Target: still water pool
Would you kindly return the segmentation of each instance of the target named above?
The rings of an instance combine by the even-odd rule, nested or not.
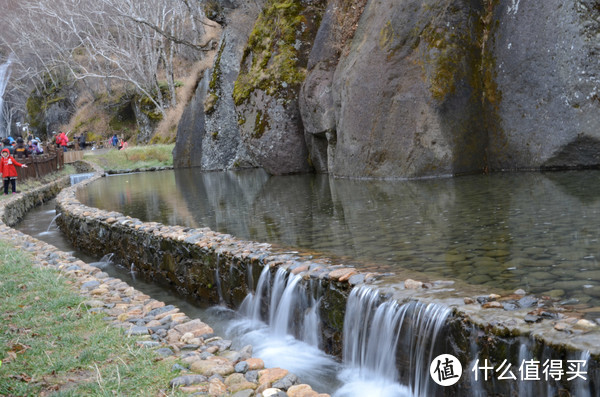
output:
[[[118,211],[141,220],[195,227],[206,227],[241,238],[322,253],[344,263],[385,272],[406,269],[422,272],[434,279],[441,278],[462,280],[468,283],[511,291],[522,288],[528,292],[552,296],[589,313],[600,312],[600,171],[580,171],[553,173],[526,173],[468,176],[456,178],[412,181],[373,181],[336,179],[323,175],[270,176],[260,170],[204,173],[193,169],[111,176],[97,181],[78,192],[78,199],[89,206]]]

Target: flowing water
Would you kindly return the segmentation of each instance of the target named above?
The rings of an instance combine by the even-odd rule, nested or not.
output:
[[[512,291],[522,287],[529,293],[548,295],[585,310],[589,318],[600,317],[600,228],[600,171],[503,174],[417,181],[363,181],[334,179],[323,175],[270,176],[259,170],[203,173],[192,170],[173,171],[112,176],[95,182],[79,193],[79,199],[91,206],[118,211],[142,220],[196,227],[206,227],[241,238],[321,253],[338,261],[371,270],[386,271],[410,270],[423,272],[432,279],[442,278],[463,280],[471,284]]]
[[[341,375],[344,385],[336,395],[341,396],[356,396],[356,390],[361,390],[365,394],[374,393],[379,396],[432,396],[438,393],[429,375],[429,366],[435,356],[436,344],[443,340],[440,333],[451,310],[441,305],[412,302],[401,305],[394,301],[383,300],[378,291],[367,287],[353,289],[349,297],[344,322],[344,360],[345,368]],[[399,350],[403,357],[402,363],[397,363],[397,354]]]
[[[73,185],[83,181],[90,178],[96,174],[93,173],[82,173],[78,174],[74,174],[70,175],[70,181],[71,185]]]
[[[54,225],[56,215],[52,201],[26,214],[18,229],[66,251],[120,279],[158,300],[177,306],[191,317],[200,318],[212,326],[217,333],[233,340],[235,348],[239,349],[248,344],[253,345],[255,356],[262,357],[268,367],[282,367],[290,370],[319,392],[331,393],[333,397],[410,397],[444,395],[446,391],[434,384],[428,374],[428,368],[434,356],[448,351],[446,323],[451,311],[445,306],[415,302],[402,304],[389,300],[377,290],[367,287],[355,288],[350,294],[345,311],[342,363],[320,351],[320,327],[319,309],[322,293],[318,284],[281,270],[263,269],[253,292],[249,294],[237,311],[222,307],[205,308],[176,296],[172,291],[144,281],[142,277],[135,277],[135,269],[116,266],[111,262],[112,254],[99,259],[74,250],[66,239]],[[467,389],[458,390],[459,395],[481,397],[490,395],[489,385],[481,381],[475,381],[470,371],[476,358],[482,356],[477,346],[477,330],[473,331],[470,344],[470,362],[463,373],[467,377]],[[515,382],[510,388],[512,394],[527,397],[555,394],[556,389],[551,382]],[[514,343],[518,362],[533,359],[529,341],[516,339]],[[576,379],[573,383],[573,395],[582,396],[598,395],[590,389],[590,383]],[[566,358],[587,363],[590,357],[588,352],[574,354]],[[546,350],[540,354],[542,362],[551,357]],[[595,384],[600,383],[600,379],[594,379]],[[246,271],[253,273],[249,266]]]
[[[190,316],[200,318],[212,326],[216,333],[232,339],[236,349],[251,343],[255,355],[262,358],[268,367],[281,367],[290,370],[318,391],[330,393],[335,397],[394,397],[419,396],[432,387],[422,375],[433,351],[432,347],[450,310],[441,306],[413,303],[402,305],[385,301],[376,290],[362,288],[352,292],[346,311],[344,335],[344,359],[342,363],[319,350],[320,336],[319,304],[322,292],[316,283],[302,284],[302,275],[293,275],[279,269],[272,275],[268,267],[262,271],[254,293],[249,293],[237,312],[223,307],[205,308],[179,298],[171,291],[135,277],[134,269],[116,266],[111,261],[112,253],[98,259],[75,250],[55,226],[56,214],[54,208],[54,200],[28,213],[16,229],[49,243],[122,280],[154,298],[177,306]],[[408,359],[405,363],[396,363],[395,346],[406,352]],[[405,366],[400,373],[396,369],[397,364]]]

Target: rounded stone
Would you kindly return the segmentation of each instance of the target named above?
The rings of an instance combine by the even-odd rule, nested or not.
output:
[[[235,372],[240,373],[246,373],[248,370],[249,366],[247,362],[246,361],[242,361],[242,362],[237,363],[234,368]]]

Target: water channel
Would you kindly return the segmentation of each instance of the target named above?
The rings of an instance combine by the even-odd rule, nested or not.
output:
[[[387,271],[402,269],[391,259],[397,254],[392,247],[382,256],[367,247],[374,245],[382,249],[387,244],[405,244],[412,238],[424,250],[415,230],[402,230],[410,219],[415,228],[430,234],[427,241],[442,240],[454,250],[446,254],[446,264],[455,264],[463,246],[465,259],[472,267],[479,263],[477,254],[487,253],[486,257],[508,272],[516,270],[500,266],[503,261],[514,261],[518,256],[511,235],[518,232],[491,223],[508,221],[512,227],[519,222],[509,216],[487,218],[492,212],[519,213],[531,221],[533,216],[526,210],[501,207],[499,202],[480,200],[479,215],[462,220],[462,224],[479,224],[480,233],[472,232],[475,243],[466,251],[467,238],[458,241],[459,229],[466,235],[467,231],[449,221],[468,211],[458,206],[456,197],[466,194],[449,189],[457,184],[450,181],[425,181],[429,193],[411,181],[411,197],[404,191],[382,190],[388,183],[337,181],[321,176],[307,176],[272,178],[259,171],[201,174],[177,171],[125,175],[105,178],[92,184],[79,198],[89,205],[119,211],[143,220],[180,224],[194,227],[207,225],[214,229],[246,238],[315,251],[312,242],[328,255],[361,266]],[[444,327],[450,309],[434,304],[400,304],[381,300],[376,290],[364,287],[354,289],[348,300],[344,322],[344,350],[342,363],[318,350],[319,340],[317,307],[320,301],[301,294],[296,287],[300,277],[263,271],[254,291],[248,295],[238,312],[223,307],[203,308],[179,298],[170,291],[142,280],[133,269],[114,266],[109,260],[90,257],[74,250],[54,225],[55,205],[51,202],[30,212],[20,225],[19,229],[101,268],[154,298],[179,307],[191,317],[198,317],[211,324],[217,333],[233,339],[238,348],[252,343],[256,355],[264,359],[267,366],[277,366],[289,369],[318,391],[331,393],[335,397],[443,395],[425,374],[435,351],[443,351]],[[593,230],[580,225],[573,226],[586,232],[584,244],[575,232],[566,230],[567,221],[562,221],[560,231],[571,236],[572,244],[584,249],[582,263],[597,264],[590,256],[595,252]],[[290,336],[288,313],[299,308],[306,316],[293,326],[303,331],[297,339]],[[534,396],[544,388],[556,391],[551,385],[518,384],[519,395]],[[593,218],[596,213],[593,199],[583,208],[563,208],[566,214],[579,213]],[[519,204],[528,210],[540,207],[531,198],[543,199],[537,192]],[[486,395],[481,383],[471,381],[470,390],[463,395]],[[326,239],[337,226],[342,231],[333,235],[346,237],[341,245]],[[531,354],[526,341],[515,341],[516,345],[525,357]],[[555,200],[547,200],[537,213],[554,210]],[[410,262],[427,258],[431,251],[415,252]],[[549,183],[542,174],[528,180],[530,191],[537,191],[531,184],[535,180]],[[483,232],[497,237],[483,247]],[[385,232],[371,237],[358,233],[380,229]],[[440,184],[448,189],[435,197],[433,187]],[[452,276],[441,269],[433,269],[432,276]],[[565,289],[561,296],[577,299],[574,291]],[[353,256],[343,255],[343,244],[349,244]],[[526,195],[522,192],[507,190],[505,194],[510,197]],[[520,285],[515,276],[505,289]],[[271,301],[266,314],[259,302]],[[586,384],[578,388],[589,395]],[[582,305],[594,304],[591,296]],[[485,180],[475,178],[472,182],[482,184]],[[549,242],[545,240],[535,246],[546,246]],[[362,215],[372,222],[361,221]],[[444,231],[435,229],[445,224]],[[551,252],[549,246],[541,252]]]
[[[297,340],[280,327],[268,325],[260,319],[259,308],[253,308],[251,294],[241,309],[237,312],[221,306],[207,307],[196,301],[192,302],[188,301],[166,288],[147,281],[137,275],[135,270],[116,265],[110,261],[110,255],[100,258],[96,258],[73,248],[69,241],[56,226],[55,200],[52,200],[28,212],[24,218],[15,228],[38,239],[53,245],[63,251],[69,253],[85,262],[100,268],[110,276],[121,279],[138,290],[166,304],[178,307],[191,318],[199,318],[211,325],[216,334],[229,338],[234,342],[234,348],[239,349],[248,344],[253,345],[254,355],[263,359],[267,367],[280,367],[285,368],[298,375],[302,382],[309,383],[316,391],[329,393],[336,397],[364,397],[366,390],[374,396],[385,397],[402,397],[411,395],[408,388],[400,385],[393,376],[389,378],[372,373],[360,375],[360,363],[345,366],[333,357],[327,355],[317,348],[318,338],[315,331],[308,339],[312,339],[313,343]],[[280,289],[282,296],[286,290],[289,294],[294,292],[293,288],[286,288],[289,282],[282,278],[273,282],[273,289]],[[261,293],[271,295],[271,280],[261,278],[264,289]],[[281,313],[287,312],[287,308],[282,305],[273,305],[270,316],[277,317],[278,307]],[[395,364],[393,360],[388,365],[387,370],[394,372]],[[373,351],[371,360],[377,360],[377,354]],[[350,348],[356,350],[361,348],[359,343]],[[255,299],[255,306],[259,304],[260,299]],[[366,340],[368,334],[361,337]],[[302,298],[294,296],[294,300]]]
[[[529,293],[551,296],[582,310],[591,318],[600,318],[600,230],[597,226],[600,221],[600,171],[502,174],[413,181],[363,181],[336,179],[323,175],[269,176],[260,170],[202,173],[191,169],[113,176],[97,181],[78,193],[79,200],[89,206],[118,211],[141,220],[195,227],[206,227],[244,239],[265,242],[326,255],[341,263],[352,264],[362,269],[398,272],[407,269],[421,272],[432,280],[441,278],[461,280],[470,284],[511,292],[521,287]]]

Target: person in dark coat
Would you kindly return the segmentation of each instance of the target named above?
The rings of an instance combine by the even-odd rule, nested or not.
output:
[[[16,157],[21,158],[28,158],[31,153],[31,152],[25,144],[22,138],[18,138],[16,147],[15,147],[13,155]]]
[[[8,138],[4,138],[2,141],[3,150],[5,148],[9,150],[9,154],[13,155],[13,148],[11,143],[9,139]]]

